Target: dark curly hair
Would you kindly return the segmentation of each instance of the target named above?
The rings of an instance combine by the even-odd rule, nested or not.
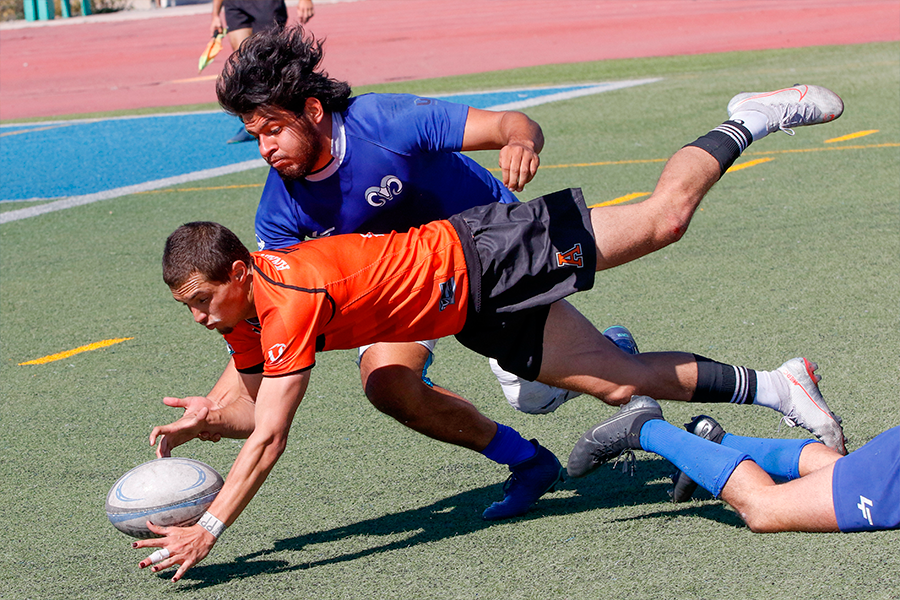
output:
[[[329,77],[319,67],[323,57],[322,41],[306,35],[301,26],[275,28],[258,33],[245,40],[238,49],[230,55],[216,84],[216,91],[219,103],[226,112],[238,116],[248,115],[260,108],[276,107],[290,111],[299,116],[304,113],[306,100],[311,97],[319,100],[327,112],[340,112],[346,109],[351,92],[350,84]]]

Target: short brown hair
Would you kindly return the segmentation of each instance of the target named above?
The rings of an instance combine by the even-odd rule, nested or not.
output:
[[[198,273],[211,282],[222,283],[229,281],[231,268],[235,261],[244,261],[248,266],[252,264],[250,252],[233,232],[218,223],[210,222],[192,222],[180,226],[167,238],[163,256],[163,279],[170,289],[177,288],[190,278],[194,273]]]

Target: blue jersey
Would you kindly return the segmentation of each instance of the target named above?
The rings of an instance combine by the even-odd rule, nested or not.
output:
[[[472,207],[498,201],[506,203],[517,201],[514,195],[483,167],[460,153],[468,111],[468,106],[408,95],[390,94],[365,94],[351,99],[347,111],[332,114],[333,140],[331,150],[334,160],[324,169],[298,181],[283,180],[275,169],[270,170],[256,215],[255,227],[259,249],[283,248],[308,238],[335,234],[401,231],[452,215]]]

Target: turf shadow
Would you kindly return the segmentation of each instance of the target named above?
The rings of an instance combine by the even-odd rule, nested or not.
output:
[[[384,515],[335,528],[308,533],[275,541],[272,547],[238,557],[232,562],[194,567],[185,575],[181,589],[187,592],[221,584],[230,580],[256,576],[263,573],[273,574],[299,571],[351,561],[420,544],[445,540],[479,531],[499,523],[481,520],[480,514],[491,502],[502,496],[501,483],[461,492],[425,506]],[[657,505],[668,500],[666,490],[672,467],[665,460],[637,460],[634,475],[630,477],[605,465],[589,477],[566,481],[557,489],[572,492],[563,496],[552,493],[541,499],[528,514],[502,523],[536,519],[552,515],[586,514],[596,510],[638,505]],[[377,538],[390,537],[393,541],[311,561],[297,562],[273,558],[286,552],[299,552],[313,546],[360,538]],[[682,514],[696,514],[722,522],[734,522],[737,517],[722,507],[696,504],[678,510],[661,510],[622,520],[666,518]]]

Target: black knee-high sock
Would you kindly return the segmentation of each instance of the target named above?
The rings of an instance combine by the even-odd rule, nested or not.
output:
[[[720,363],[699,355],[694,355],[698,369],[698,377],[696,389],[692,398],[693,402],[751,404],[756,396],[757,382],[756,372],[752,369]]]
[[[716,159],[720,167],[720,176],[725,173],[752,141],[752,135],[749,130],[740,123],[733,121],[728,121],[686,146],[693,146],[704,150]]]

